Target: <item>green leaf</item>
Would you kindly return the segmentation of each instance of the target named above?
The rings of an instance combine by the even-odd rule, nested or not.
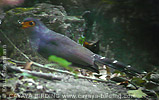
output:
[[[27,73],[21,73],[22,76],[34,79],[35,79],[36,81],[37,77]]]
[[[31,75],[27,73],[21,73],[21,75],[26,77],[30,77]]]
[[[139,86],[144,86],[146,82],[146,80],[143,80],[145,79],[134,77],[136,78],[132,78],[131,82],[132,82]]]
[[[82,34],[81,37],[78,39],[78,43],[82,45],[83,45],[84,41],[85,43],[85,38]]]
[[[72,72],[76,75],[73,76],[77,79],[78,79],[78,73],[75,71]]]
[[[139,89],[137,90],[129,90],[127,93],[132,96],[138,98],[142,98],[147,96],[148,95],[143,92],[141,91],[143,90]]]
[[[66,60],[62,58],[54,56],[56,55],[51,55],[48,59],[50,61],[56,62],[57,63],[61,66],[66,68],[67,69],[71,71],[72,71],[74,70],[70,67],[68,66],[72,64],[73,63],[66,61],[68,60]]]

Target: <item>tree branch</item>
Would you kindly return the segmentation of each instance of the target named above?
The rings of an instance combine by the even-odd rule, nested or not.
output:
[[[27,73],[32,75],[38,77],[50,80],[60,80],[63,78],[61,77],[56,77],[55,75],[48,73],[43,73],[34,71],[30,71],[28,70],[22,69],[18,67],[7,64],[4,64],[3,67],[7,67],[5,68],[9,71],[13,71],[23,73]]]

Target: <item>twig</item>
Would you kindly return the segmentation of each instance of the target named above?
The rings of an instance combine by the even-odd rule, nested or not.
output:
[[[83,76],[75,75],[77,74],[66,71],[58,69],[48,67],[44,67],[44,65],[34,62],[33,61],[33,65],[37,66],[41,68],[46,69],[50,71],[52,71],[62,73],[76,77],[82,79],[86,79],[100,82],[109,83],[116,83],[114,81],[110,81],[101,79],[94,78]],[[26,63],[24,62],[18,61],[10,59],[12,61],[16,63]]]
[[[92,78],[84,76],[80,76],[70,72],[66,71],[53,68],[48,67],[44,67],[44,66],[38,63],[34,62],[33,61],[33,65],[38,66],[38,67],[46,69],[52,71],[62,73],[69,75],[78,77],[78,78],[92,80],[100,82],[108,83],[112,82],[113,83],[117,83],[115,81],[117,80],[108,80],[110,81],[106,80],[108,81],[102,79]],[[132,82],[126,79],[119,77],[117,77],[115,78],[122,79],[122,81],[127,81],[131,84],[137,89],[139,88]],[[18,61],[10,59],[12,61],[16,63],[19,63],[24,64],[27,62]]]
[[[4,36],[10,43],[16,50],[20,52],[20,54],[24,56],[30,63],[31,61],[28,56],[24,54],[21,50],[16,47],[12,42],[4,33],[2,30],[0,30],[1,32]]]
[[[50,80],[61,80],[62,78],[61,77],[57,77],[52,74],[47,73],[43,73],[34,71],[31,71],[19,68],[18,67],[7,64],[3,64],[5,65],[3,66],[7,68],[7,70],[19,72],[27,73],[32,75],[38,77]]]
[[[58,72],[63,73],[69,75],[74,75],[72,76],[76,75],[76,74],[66,71],[58,69],[48,67],[38,63],[34,62],[33,63],[32,65],[37,66],[41,68],[46,69],[50,71]],[[25,64],[27,62],[21,61],[19,61],[11,59],[9,60],[15,63]]]

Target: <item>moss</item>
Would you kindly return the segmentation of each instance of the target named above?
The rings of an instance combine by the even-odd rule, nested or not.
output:
[[[15,15],[20,14],[24,12],[25,12],[35,9],[33,8],[27,8],[17,7],[19,8],[12,9],[6,12],[8,14],[14,13]]]

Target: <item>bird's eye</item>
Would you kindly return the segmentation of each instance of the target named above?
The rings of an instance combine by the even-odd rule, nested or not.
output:
[[[34,25],[35,24],[32,20],[30,23],[29,21],[29,25]]]

